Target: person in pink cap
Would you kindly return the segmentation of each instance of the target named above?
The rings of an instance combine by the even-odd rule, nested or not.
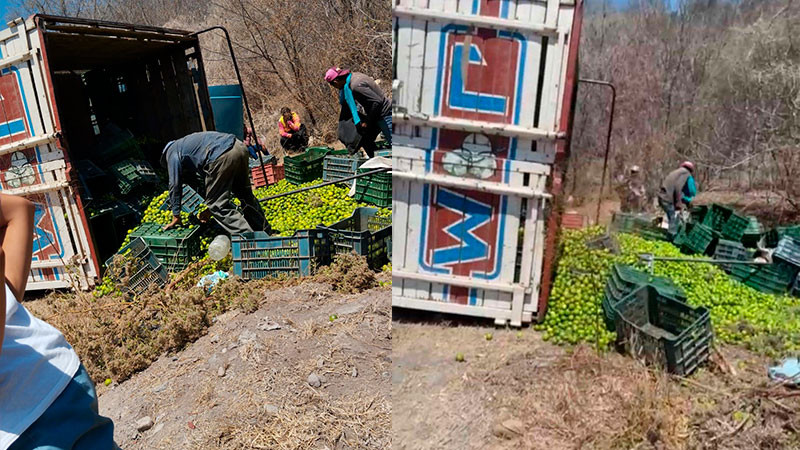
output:
[[[386,97],[373,78],[361,73],[337,67],[332,67],[325,72],[324,80],[340,91],[339,98],[342,109],[340,116],[340,122],[351,118],[361,137],[361,144],[370,157],[374,156],[375,148],[375,139],[380,132],[384,138],[391,145],[392,133],[391,100]],[[363,110],[363,116],[359,111],[359,105]]]

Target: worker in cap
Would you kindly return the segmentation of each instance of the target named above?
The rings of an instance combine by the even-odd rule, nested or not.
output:
[[[697,188],[695,180],[693,176],[695,168],[693,163],[686,161],[681,164],[679,168],[669,173],[664,179],[661,185],[658,197],[659,204],[666,214],[669,225],[668,233],[670,238],[674,238],[677,233],[679,224],[679,218],[677,213],[688,208],[694,198],[697,194]]]
[[[638,213],[644,210],[646,203],[646,191],[640,167],[635,165],[629,169],[628,173],[618,179],[617,192],[621,203],[620,210],[625,213]]]
[[[360,144],[371,158],[376,149],[375,140],[379,132],[383,134],[385,140],[391,145],[392,134],[391,100],[387,98],[374,79],[364,74],[336,67],[332,67],[325,72],[324,80],[340,91],[339,100],[342,107],[339,119],[340,123],[351,119],[361,137]],[[363,115],[359,111],[359,105],[363,111]]]
[[[263,211],[252,191],[249,175],[249,152],[247,147],[233,135],[214,131],[192,133],[182,138],[168,143],[162,151],[161,165],[167,169],[169,178],[169,200],[174,220],[164,228],[166,230],[181,225],[181,211],[183,187],[184,181],[198,175],[204,181],[205,189],[204,197],[209,212],[230,235],[238,235],[246,232],[259,231],[270,231]],[[240,200],[243,212],[238,211],[232,201],[233,195]]]

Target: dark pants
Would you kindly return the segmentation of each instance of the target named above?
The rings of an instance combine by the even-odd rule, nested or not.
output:
[[[82,364],[77,373],[56,399],[33,424],[26,429],[10,446],[8,450],[53,449],[120,449],[113,441],[114,425],[110,419],[99,415],[97,398],[94,386],[85,368]]]
[[[246,146],[237,139],[233,147],[208,165],[205,170],[206,203],[211,213],[219,223],[229,234],[234,235],[252,231],[270,231],[268,224],[263,211],[252,191],[249,176],[249,153]],[[233,195],[241,201],[242,212],[238,211],[232,200]]]
[[[678,216],[676,213],[675,205],[672,203],[666,202],[660,199],[659,200],[659,204],[660,206],[667,216],[669,226],[668,231],[669,240],[673,240],[677,234],[679,225],[678,220]]]
[[[289,150],[299,150],[306,147],[309,139],[305,125],[301,124],[299,130],[291,133],[293,135],[289,138],[281,137],[280,144],[284,149]]]
[[[384,117],[379,121],[378,125],[384,138],[387,143],[391,145],[392,141],[392,117],[393,116],[389,115]]]
[[[377,147],[375,141],[379,133],[382,134],[385,140],[391,145],[392,135],[391,131],[392,125],[392,116],[380,117],[377,121],[368,124],[365,130],[361,132],[361,144],[367,154],[370,158],[374,157]]]

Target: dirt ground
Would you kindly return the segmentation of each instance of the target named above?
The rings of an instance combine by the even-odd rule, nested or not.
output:
[[[392,326],[393,357],[392,376],[392,448],[399,450],[434,449],[757,449],[800,449],[800,391],[769,384],[765,373],[770,362],[736,348],[723,348],[713,363],[686,379],[671,377],[645,367],[627,357],[613,352],[600,355],[591,347],[561,348],[543,341],[534,330],[497,329],[485,322],[466,321],[395,310]],[[458,352],[464,355],[464,362],[456,361]],[[486,339],[486,333],[492,333],[491,341]]]
[[[100,386],[99,411],[115,421],[115,441],[124,449],[357,449],[389,449],[391,408],[389,386],[391,361],[390,294],[388,288],[379,288],[353,295],[334,293],[328,284],[310,283],[266,292],[258,310],[251,314],[232,311],[217,317],[207,334],[177,354],[164,355],[148,368],[119,385]],[[147,416],[153,423],[145,430],[137,431],[137,421],[147,422]]]

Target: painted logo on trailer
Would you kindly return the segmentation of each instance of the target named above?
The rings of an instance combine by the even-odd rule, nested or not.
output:
[[[45,227],[49,227],[52,228],[52,222],[48,216],[44,204],[37,202],[35,204],[34,227],[34,232],[33,253],[35,254],[51,248],[55,250],[54,234],[46,230]],[[48,258],[39,258],[43,260]],[[50,252],[48,252],[54,254],[56,253]]]
[[[424,212],[427,231],[423,240],[423,266],[432,272],[489,279],[499,276],[502,255],[501,236],[507,199],[498,195],[458,189],[432,186],[428,185],[425,192],[427,206]],[[508,153],[508,139],[494,136],[490,137],[448,130],[440,130],[439,149],[433,156],[433,172],[453,174],[453,172],[466,178],[476,178],[493,181],[500,181],[503,173],[500,167]],[[442,292],[447,300],[460,303],[473,303],[477,291],[464,288],[452,287]]]
[[[439,114],[448,117],[513,124],[518,122],[518,99],[524,68],[524,42],[507,33],[480,28],[475,34],[468,34],[460,27],[452,27],[452,32],[444,34],[444,52],[441,56],[443,71],[440,89],[443,95],[439,96],[440,104],[436,105]]]
[[[0,145],[6,144],[24,139],[30,136],[25,117],[25,110],[22,95],[20,91],[17,72],[15,68],[10,69],[4,69],[0,75]]]
[[[440,59],[434,114],[448,117],[500,123],[518,124],[525,57],[525,39],[520,35],[484,29],[468,34],[465,27],[449,25],[443,28]],[[423,194],[423,227],[420,264],[426,271],[492,280],[500,276],[502,258],[502,234],[505,224],[507,198],[499,195],[426,185]],[[427,166],[431,172],[498,182],[507,182],[506,160],[513,157],[516,141],[506,137],[477,135],[451,130],[435,130],[430,147],[435,150],[427,155]],[[477,304],[478,290],[447,285],[441,295],[448,302]],[[473,13],[488,14],[486,1],[474,4]]]

